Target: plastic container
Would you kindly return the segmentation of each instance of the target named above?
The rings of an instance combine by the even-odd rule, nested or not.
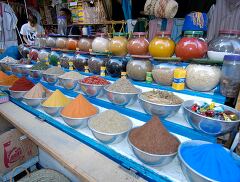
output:
[[[223,62],[221,79],[220,86],[220,90],[223,95],[230,98],[236,98],[239,92],[240,86],[240,55],[226,55],[224,58],[224,62]]]
[[[69,69],[69,62],[73,62],[74,60],[74,54],[72,53],[67,53],[63,52],[59,59],[59,60],[61,67],[68,69]]]
[[[67,48],[66,47],[67,37],[65,36],[59,36],[58,38],[57,36],[56,43],[56,48],[63,49]]]
[[[193,90],[200,91],[209,91],[215,88],[219,83],[221,75],[221,71],[219,67],[215,66],[203,65],[191,64],[187,66],[186,71],[187,71],[186,82],[187,87]]]
[[[184,36],[176,45],[175,52],[176,56],[181,58],[183,60],[187,60],[195,58],[203,58],[207,52],[207,44],[203,38],[202,39],[203,33],[202,31],[186,31],[184,32]]]
[[[239,37],[240,35],[240,31],[228,30],[220,30],[219,32],[219,36],[211,41],[210,43],[209,41],[208,54],[209,59],[216,60],[223,60],[223,59],[225,55],[240,54],[240,41]]]
[[[134,31],[133,36],[129,41],[127,45],[127,49],[129,54],[134,55],[147,55],[148,53],[148,49],[149,43],[147,39],[146,38],[147,33],[143,32],[135,32]]]
[[[61,53],[57,51],[51,51],[49,54],[48,60],[49,60],[50,65],[57,66],[58,66],[58,64]]]
[[[95,38],[94,39],[92,43],[92,51],[95,52],[101,53],[108,52],[109,52],[109,40],[106,34],[104,33],[97,33]]]
[[[46,40],[46,46],[51,48],[55,48],[56,46],[56,41],[57,37],[53,35],[49,35],[47,39]]]
[[[175,44],[173,40],[170,38],[171,34],[171,32],[165,31],[160,31],[162,32],[158,32],[157,34],[152,40],[149,45],[149,52],[152,57],[172,57],[172,56],[174,53],[175,48]]]
[[[84,72],[85,70],[85,66],[89,65],[88,64],[89,56],[80,54],[78,53],[76,53],[73,59],[73,65],[75,69],[79,71],[83,71]]]
[[[106,66],[106,71],[109,76],[114,77],[119,77],[120,79],[122,71],[123,72],[126,72],[127,59],[125,57],[116,56],[112,57],[107,61]]]
[[[107,62],[109,58],[105,56],[92,56],[88,61],[88,66],[89,70],[91,73],[100,75],[102,65],[103,66],[105,67],[106,63]]]
[[[126,34],[121,32],[115,32],[113,35],[113,37],[110,42],[110,51],[113,55],[118,56],[125,56],[127,53],[127,46],[128,40],[127,42]]]
[[[30,59],[34,61],[36,61],[38,58],[39,51],[36,49],[30,49],[29,56]]]
[[[93,37],[84,36],[82,37],[81,37],[78,43],[78,45],[79,51],[88,52],[89,52],[90,48],[91,50],[92,48]]]
[[[47,61],[49,57],[49,51],[48,51],[45,49],[41,49],[39,52],[38,57],[39,61],[44,62],[42,61]]]
[[[134,80],[140,81],[144,81],[146,80],[146,76],[147,72],[151,72],[152,70],[152,65],[150,61],[147,59],[135,58],[131,60],[127,63],[127,67],[126,69],[128,77]]]
[[[71,35],[72,36],[68,36],[68,39],[66,43],[66,48],[69,50],[76,50],[76,49],[78,46],[79,36],[75,36]]]
[[[156,65],[153,67],[152,74],[154,80],[157,84],[169,86],[172,85],[173,80],[174,76],[174,72],[175,68],[177,68],[178,67],[174,64],[168,63],[161,63],[163,64]]]

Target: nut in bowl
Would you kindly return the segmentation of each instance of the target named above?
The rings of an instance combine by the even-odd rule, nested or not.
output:
[[[66,89],[69,90],[73,90],[77,85],[79,80],[77,79],[63,78],[59,77],[60,84]]]
[[[236,110],[232,108],[225,105],[218,104],[218,106],[216,103],[216,107],[211,109],[212,110],[207,111],[207,106],[204,111],[205,112],[200,113],[199,114],[197,110],[195,111],[193,107],[197,107],[201,106],[205,107],[206,103],[201,101],[187,100],[189,101],[186,101],[182,104],[184,113],[184,116],[187,122],[195,129],[206,134],[213,136],[218,136],[222,135],[231,131],[236,127],[237,127],[240,121],[240,113]],[[234,116],[233,120],[229,119]],[[230,113],[229,117],[228,118],[227,114]],[[211,115],[212,117],[209,116]]]
[[[92,84],[84,83],[81,81],[79,81],[79,84],[81,89],[87,96],[91,97],[95,97],[99,96],[99,97],[103,95],[104,93],[104,87],[107,85],[100,85]]]
[[[47,98],[29,98],[23,97],[23,101],[28,105],[32,107],[38,107],[41,103],[42,101],[46,99]]]
[[[88,120],[93,117],[97,114],[99,113],[99,109],[97,107],[97,113],[94,115],[82,118],[72,118],[64,116],[61,112],[60,114],[66,124],[73,128],[83,128],[87,127],[88,123]]]
[[[42,74],[43,76],[44,81],[48,82],[49,84],[54,85],[58,80],[59,75],[55,74],[48,74],[44,73]]]
[[[16,99],[22,99],[23,97],[28,91],[14,91],[9,89],[10,95],[12,97]]]
[[[34,79],[39,80],[43,77],[42,76],[43,71],[41,70],[30,70],[30,76]]]
[[[128,106],[134,104],[137,100],[138,94],[141,93],[141,89],[136,89],[139,90],[135,93],[123,93],[115,91],[112,91],[108,90],[109,85],[105,86],[104,88],[107,97],[110,102],[116,105],[123,106]]]

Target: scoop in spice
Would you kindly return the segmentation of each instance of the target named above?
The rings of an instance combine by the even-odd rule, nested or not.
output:
[[[108,87],[108,90],[111,91],[123,93],[138,93],[139,91],[129,80],[123,77],[124,78],[121,78],[119,79]]]
[[[130,141],[133,145],[141,150],[151,154],[158,154],[160,155],[176,153],[179,145],[179,141],[173,135],[168,132],[161,122],[157,116],[153,116],[152,119],[142,126],[138,128],[133,129],[129,134],[129,139]]]

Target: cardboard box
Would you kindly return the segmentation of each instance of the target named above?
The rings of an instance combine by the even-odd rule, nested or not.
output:
[[[8,121],[3,117],[0,115],[0,135],[5,132],[9,130],[14,128],[14,126]]]
[[[30,140],[28,138],[26,139],[21,140],[20,137],[23,136],[17,129],[12,129],[0,135],[0,176],[1,176],[7,173],[16,167],[20,165],[33,157],[38,155],[38,149],[36,145]]]

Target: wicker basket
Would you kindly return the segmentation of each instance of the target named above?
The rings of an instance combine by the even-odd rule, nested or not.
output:
[[[70,180],[62,174],[56,171],[49,169],[43,169],[36,171],[32,173],[29,173],[28,170],[25,169],[26,173],[27,171],[27,176],[17,181],[20,182],[70,182]],[[16,169],[17,168],[15,168],[12,173],[13,174]],[[13,177],[12,179],[11,177],[10,182],[12,182]]]

